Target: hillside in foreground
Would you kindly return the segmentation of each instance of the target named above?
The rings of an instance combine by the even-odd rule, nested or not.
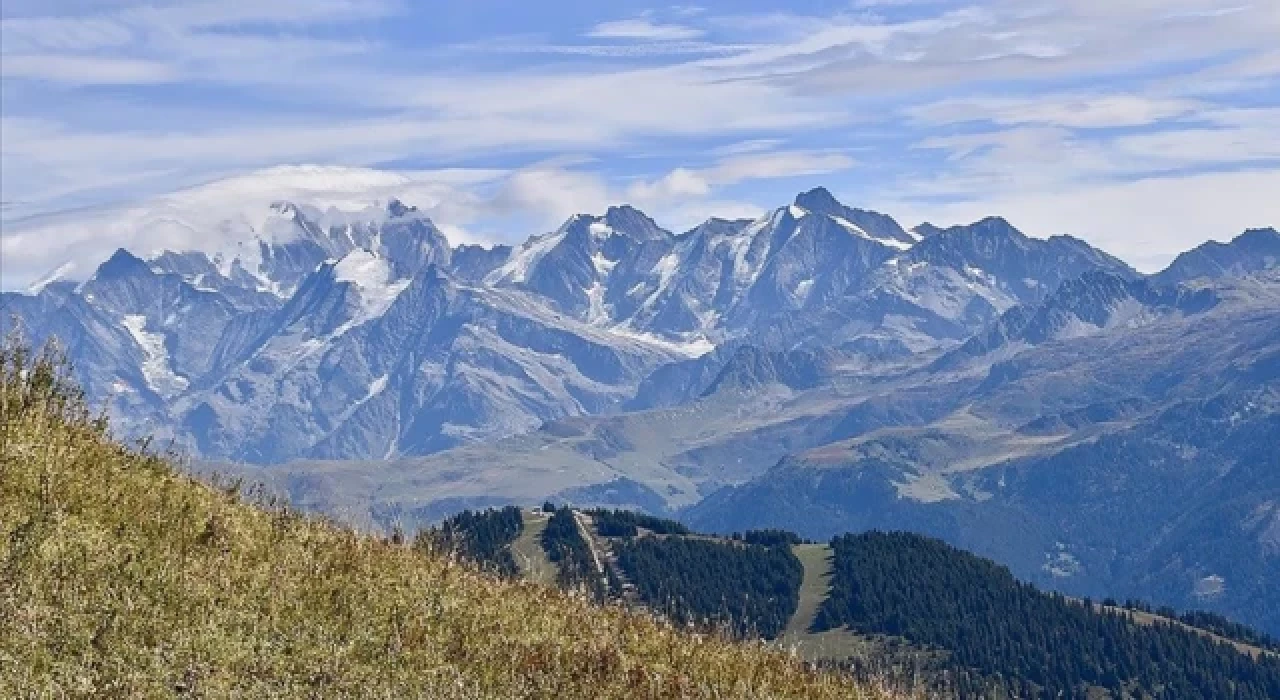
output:
[[[598,605],[540,584],[498,580],[421,546],[366,536],[268,504],[246,504],[236,488],[214,489],[179,473],[168,460],[112,441],[104,421],[95,420],[52,360],[34,359],[9,342],[0,355],[0,696],[7,697],[519,697],[598,698],[671,697],[815,698],[890,697],[885,691],[858,687],[846,676],[811,672],[781,653],[708,635],[693,635],[647,615]]]

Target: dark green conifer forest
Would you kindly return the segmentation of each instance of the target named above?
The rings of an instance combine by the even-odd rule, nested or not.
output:
[[[561,507],[552,514],[541,537],[541,543],[550,560],[559,567],[558,581],[563,588],[584,587],[595,597],[599,598],[605,595],[604,587],[596,570],[593,556],[576,522],[573,510],[567,507]]]
[[[856,632],[895,635],[922,646],[948,651],[951,667],[974,670],[1002,681],[1013,697],[1087,697],[1090,691],[1106,690],[1112,697],[1280,699],[1280,658],[1265,654],[1255,661],[1228,644],[1169,622],[1137,624],[1122,611],[1101,610],[1018,581],[1002,566],[956,549],[940,541],[912,534],[872,532],[833,539],[835,568],[830,595],[820,609],[815,625],[818,631],[846,627]]]
[[[771,640],[779,635],[796,609],[803,572],[801,564],[787,546],[775,547],[678,537],[626,539],[615,545],[618,562],[645,604],[679,621],[708,625],[723,625],[740,637],[756,636]]]
[[[471,561],[480,563],[505,576],[516,577],[519,572],[508,546],[519,536],[523,529],[521,510],[514,505],[501,508],[475,512],[467,510],[450,517],[435,528],[424,531],[418,536],[434,542],[436,546],[452,552]]]

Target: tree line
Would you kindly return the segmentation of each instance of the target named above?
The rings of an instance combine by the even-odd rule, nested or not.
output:
[[[592,517],[598,534],[604,537],[633,537],[638,535],[641,528],[654,534],[669,535],[685,535],[690,534],[689,528],[680,522],[625,510],[610,510],[601,508],[586,511]]]
[[[1180,614],[1172,608],[1167,606],[1155,607],[1143,601],[1133,600],[1126,600],[1122,607],[1129,610],[1138,611],[1178,620],[1186,624],[1231,640],[1270,651],[1280,652],[1280,641],[1268,634],[1243,624],[1231,620],[1217,613],[1199,610],[1192,610]],[[1102,604],[1114,607],[1118,605],[1113,599],[1105,599]]]

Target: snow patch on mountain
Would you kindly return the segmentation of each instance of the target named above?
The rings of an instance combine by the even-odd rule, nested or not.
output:
[[[509,260],[485,278],[485,283],[494,284],[502,282],[511,283],[523,283],[528,282],[532,271],[540,260],[562,242],[567,234],[563,227],[560,231],[531,239],[514,252]]]
[[[687,339],[681,340],[673,340],[623,326],[610,327],[610,332],[621,337],[633,339],[648,345],[660,348],[685,359],[692,359],[700,357],[715,350],[716,344],[704,335],[699,333],[687,334]]]
[[[120,321],[146,356],[141,365],[141,370],[148,387],[163,397],[167,398],[186,390],[190,381],[172,371],[170,358],[165,343],[165,336],[161,333],[146,331],[146,317],[142,315],[126,315]]]
[[[606,258],[602,252],[598,251],[592,257],[592,261],[598,279],[606,279],[616,266],[618,261]]]
[[[352,252],[338,261],[334,268],[334,277],[336,281],[353,283],[362,290],[384,286],[390,281],[391,271],[386,261],[378,257],[370,251],[361,249]]]
[[[394,280],[391,268],[387,261],[367,250],[356,249],[340,260],[335,266],[333,272],[335,281],[353,285],[359,293],[360,303],[358,311],[333,334],[338,337],[351,329],[376,318],[381,317],[396,299],[412,283],[410,279]]]
[[[374,380],[370,383],[364,396],[353,403],[340,414],[336,422],[339,425],[346,422],[357,410],[382,393],[388,385],[389,379],[388,375],[384,374]]]
[[[758,278],[765,264],[765,256],[760,255],[753,261],[748,259],[754,240],[764,231],[778,224],[784,210],[780,209],[755,221],[739,235],[731,239],[733,267],[733,277],[735,285],[738,289],[744,289],[750,287]]]
[[[601,282],[597,281],[587,290],[588,305],[587,316],[587,322],[593,325],[599,325],[608,323],[610,319],[608,311],[604,303],[605,287]]]
[[[885,238],[873,236],[862,228],[845,218],[837,215],[828,215],[829,217],[848,231],[856,236],[902,251],[910,249],[913,244],[898,240],[894,238]]]

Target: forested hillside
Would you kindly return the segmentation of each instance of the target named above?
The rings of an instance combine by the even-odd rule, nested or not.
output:
[[[802,566],[788,546],[770,546],[674,537],[665,538],[648,537],[624,540],[615,545],[618,563],[637,589],[640,599],[650,608],[660,611],[681,622],[693,622],[708,626],[722,625],[731,629],[736,636],[772,639],[778,636],[796,610],[802,577]]]
[[[541,543],[551,561],[559,567],[558,581],[562,587],[583,587],[596,598],[603,598],[606,593],[589,546],[580,530],[573,510],[567,507],[562,507],[554,511],[541,538]]]
[[[1007,569],[932,539],[906,533],[873,533],[838,537],[832,543],[835,565],[831,591],[815,622],[819,631],[847,627],[856,632],[896,635],[925,647],[949,650],[952,665],[1005,679],[1007,690],[1015,697],[1082,697],[1090,690],[1107,689],[1113,698],[1136,694],[1165,698],[1280,698],[1280,658],[1264,653],[1255,661],[1228,644],[1188,630],[1170,620],[1142,626],[1115,609],[1100,610],[1015,580]],[[1218,618],[1210,629],[1225,627]],[[1236,637],[1245,634],[1239,629],[1230,629]]]
[[[467,510],[447,519],[437,527],[422,531],[417,537],[423,545],[429,543],[439,549],[452,552],[475,563],[486,565],[504,576],[517,576],[519,571],[509,547],[523,530],[523,519],[519,507],[509,506],[501,509],[492,509],[478,512]]]
[[[597,533],[604,537],[635,537],[642,529],[650,533],[662,535],[690,535],[690,528],[679,522],[632,511],[597,508],[586,512],[593,518]]]

